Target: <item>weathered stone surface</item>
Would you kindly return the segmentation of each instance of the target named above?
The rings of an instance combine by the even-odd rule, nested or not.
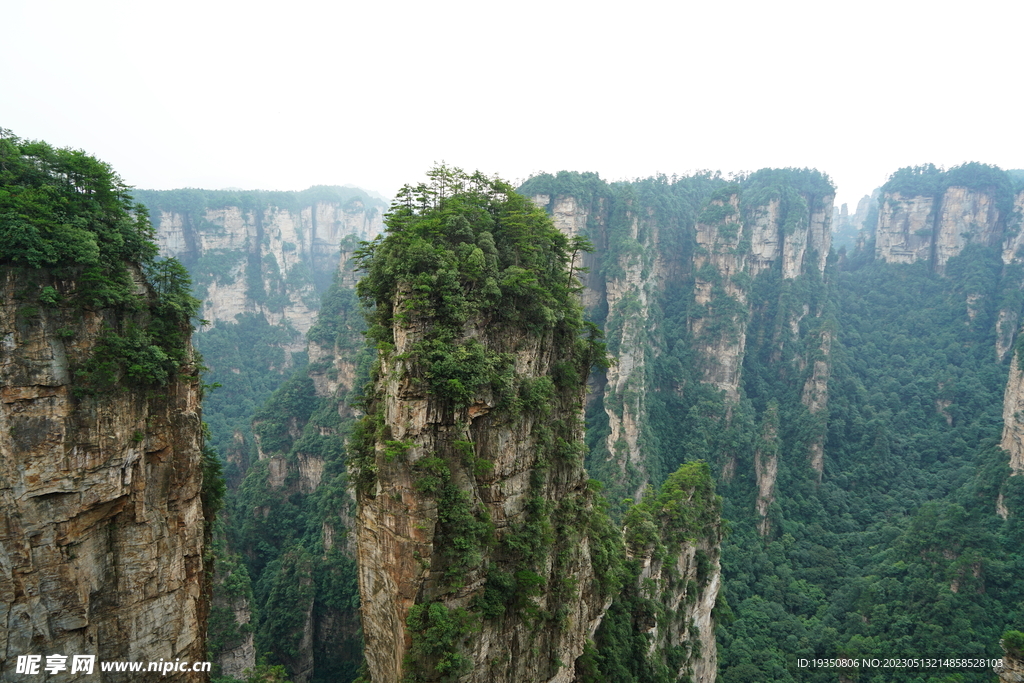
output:
[[[382,228],[381,210],[367,211],[363,203],[356,200],[343,204],[318,202],[297,212],[271,206],[258,210],[246,211],[236,206],[206,210],[203,226],[192,226],[189,216],[164,210],[153,216],[162,255],[178,257],[190,264],[206,254],[234,257],[234,264],[221,264],[230,272],[220,273],[207,284],[201,316],[212,323],[231,322],[241,313],[260,313],[273,325],[288,324],[303,336],[315,322],[318,296],[308,274],[312,272],[331,273],[337,271],[352,273],[344,267],[352,248],[341,249],[353,236],[359,240],[372,239]],[[288,303],[282,307],[272,306],[251,296],[246,269],[260,267],[265,289],[269,289],[271,270],[283,280],[297,283],[288,290]],[[302,351],[305,343],[300,337],[286,349],[289,353]]]
[[[935,226],[934,199],[928,196],[912,197],[903,197],[899,192],[885,195],[881,201],[878,222],[875,232],[875,253],[877,259],[891,263],[912,263],[918,261],[931,261],[933,235]]]
[[[412,606],[440,603],[452,610],[469,608],[483,594],[487,577],[519,561],[494,550],[536,514],[535,505],[544,504],[553,516],[567,504],[590,505],[586,474],[580,457],[552,458],[541,471],[540,422],[561,421],[557,437],[572,445],[582,440],[582,387],[558,392],[547,418],[529,410],[515,416],[495,409],[495,398],[483,392],[470,406],[458,409],[428,392],[424,383],[415,380],[423,372],[407,355],[431,324],[428,318],[413,315],[408,323],[394,323],[395,352],[383,356],[376,391],[389,444],[405,443],[404,453],[387,455],[385,442],[377,441],[375,482],[369,490],[359,490],[356,526],[359,576],[366,661],[373,681],[398,681],[407,673],[406,664],[412,641],[406,626]],[[536,573],[548,588],[497,618],[481,618],[463,647],[470,664],[459,680],[465,683],[540,681],[567,683],[575,676],[573,666],[607,607],[596,586],[586,529],[578,528],[570,545],[558,530]],[[418,464],[428,458],[443,458],[469,510],[486,510],[495,538],[453,587],[447,576],[446,551],[453,542],[446,531],[437,499],[417,483],[424,475]],[[529,380],[550,375],[559,357],[550,335],[532,335],[468,324],[464,332],[488,348],[511,355],[517,376]],[[459,464],[470,452],[488,467]],[[557,624],[529,614],[563,614]],[[437,672],[418,668],[422,680],[436,680]]]
[[[968,243],[972,243],[990,246],[1000,244],[1002,239],[1002,220],[992,195],[959,187],[950,187],[945,192],[937,218],[935,238],[935,270],[942,273],[949,259],[960,254]]]
[[[1012,477],[1024,473],[1024,373],[1021,369],[1019,355],[1015,353],[1010,362],[1008,380],[1004,394],[1003,417],[1004,425],[1000,447],[1009,454],[1009,462]],[[1005,520],[1010,514],[1001,493],[995,507],[997,514]]]
[[[1000,447],[1010,453],[1010,466],[1014,475],[1024,472],[1024,373],[1021,369],[1018,356],[1015,355],[1010,364],[1008,380],[1004,395],[1003,417],[1004,427]]]
[[[939,196],[903,196],[898,192],[884,195],[881,201],[878,222],[875,232],[876,241],[875,252],[877,259],[891,263],[911,263],[922,261],[929,263],[934,272],[943,273],[949,259],[959,255],[969,243],[991,246],[1003,244],[1004,217],[999,211],[992,193],[954,186],[948,188]],[[1010,247],[1004,244],[1004,252]]]
[[[8,672],[19,654],[96,655],[99,661],[205,660],[205,620],[208,609],[204,549],[204,515],[201,502],[202,460],[198,378],[177,378],[165,387],[149,390],[129,388],[96,396],[76,396],[73,368],[91,353],[104,323],[112,321],[110,311],[80,313],[26,301],[18,270],[0,269],[0,600],[0,658]],[[104,681],[202,681],[205,674],[107,674]],[[96,681],[96,675],[60,673],[62,681]]]
[[[1002,660],[1002,665],[994,667],[994,671],[998,676],[999,683],[1024,683],[1024,661],[1004,650],[1004,654]]]
[[[671,556],[668,563],[653,558],[649,551],[641,557],[640,586],[655,586],[660,589],[657,594],[647,595],[651,599],[661,602],[667,615],[664,624],[655,623],[649,631],[649,655],[658,650],[664,651],[671,647],[687,646],[693,654],[676,674],[681,677],[689,673],[692,683],[715,683],[717,672],[717,649],[713,611],[721,585],[720,538],[711,540],[703,538],[695,543],[687,544],[677,553]],[[709,565],[706,576],[701,576],[698,570],[697,554],[703,554],[703,560]]]

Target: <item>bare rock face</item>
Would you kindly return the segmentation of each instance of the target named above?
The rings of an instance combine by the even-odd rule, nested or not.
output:
[[[875,232],[876,239],[875,252],[877,259],[891,263],[912,263],[922,261],[930,264],[933,270],[942,274],[949,259],[959,255],[969,243],[993,246],[1002,244],[1004,218],[996,207],[995,197],[992,193],[954,186],[937,196],[903,196],[900,192],[886,193],[881,200],[878,222]]]
[[[1002,258],[1005,274],[1017,279],[1019,287],[1024,287],[1024,233],[1021,226],[1024,221],[1024,190],[1014,197],[1013,210],[1007,219],[1002,246]],[[1000,308],[996,329],[996,353],[1000,362],[1004,361],[1009,353],[1019,326],[1021,312],[1018,307],[1010,305]]]
[[[966,188],[953,186],[947,189],[942,199],[942,203],[938,214],[935,235],[935,269],[942,273],[949,259],[960,254],[968,243],[978,243],[989,246],[1000,244],[1002,240],[1002,219],[991,194],[970,190]]]
[[[795,217],[783,213],[780,199],[771,199],[761,205],[742,207],[741,197],[738,191],[726,198],[713,199],[696,226],[697,249],[693,257],[695,314],[691,317],[689,326],[703,360],[704,380],[722,390],[730,403],[738,402],[742,366],[746,343],[746,321],[750,314],[746,297],[750,281],[780,261],[784,280],[793,280],[806,271],[822,273],[831,245],[832,194],[815,203],[805,196],[806,213]],[[796,313],[787,321],[790,335],[799,337],[801,320],[810,310]],[[827,363],[828,349],[826,344],[823,360]],[[714,333],[706,332],[714,320]]]
[[[994,667],[994,672],[997,674],[999,683],[1024,683],[1024,662],[1016,651],[1012,652],[1006,651],[1006,647],[1001,640],[1004,649],[1004,653],[1001,666]]]
[[[731,403],[738,402],[742,358],[746,343],[746,314],[739,312],[747,306],[746,289],[735,282],[734,277],[745,270],[745,255],[739,248],[743,225],[739,209],[739,194],[733,194],[726,200],[714,200],[698,224],[696,241],[699,248],[694,258],[695,286],[695,301],[702,312],[691,317],[689,326],[703,360],[704,381],[723,391]],[[754,224],[760,238],[750,249],[758,255],[757,264],[765,263],[768,255],[777,256],[779,241],[776,229],[774,235],[765,223],[773,218],[772,208],[768,207]],[[710,319],[722,317],[721,329],[711,332],[705,331]]]
[[[823,330],[820,335],[817,351],[811,361],[811,373],[807,378],[804,385],[801,398],[802,403],[812,415],[820,415],[826,411],[828,403],[828,383],[831,372],[831,346],[833,338],[832,330]],[[819,482],[824,469],[824,424],[810,443],[809,459],[811,466],[817,474]]]
[[[1003,412],[1004,428],[1000,446],[1010,454],[1010,465],[1014,475],[1024,472],[1024,425],[1021,421],[1021,416],[1024,416],[1024,373],[1020,365],[1019,356],[1015,355],[1010,365],[1008,380],[1004,395],[1004,403]]]
[[[754,460],[755,473],[758,491],[755,507],[759,519],[758,530],[761,536],[767,537],[771,531],[771,522],[768,515],[770,506],[775,500],[775,492],[778,473],[779,449],[778,429],[779,425],[778,406],[774,400],[769,406],[764,417],[759,440],[755,449]]]
[[[92,655],[98,658],[93,676],[62,672],[61,681],[97,681],[100,661],[205,661],[205,622],[208,609],[202,489],[201,427],[198,377],[176,376],[167,386],[149,390],[132,388],[91,396],[77,396],[73,368],[90,354],[105,323],[111,323],[110,311],[74,311],[25,300],[25,285],[15,269],[0,269],[0,659],[9,674],[18,655],[37,654]],[[105,681],[202,681],[206,674],[104,673]]]
[[[488,395],[482,395],[470,406],[458,409],[426,391],[415,380],[423,370],[405,359],[430,321],[420,319],[395,329],[395,354],[382,359],[378,391],[384,437],[374,443],[375,482],[359,491],[356,527],[366,661],[373,681],[398,681],[408,673],[411,653],[419,680],[440,680],[448,657],[464,682],[572,681],[572,664],[596,629],[605,605],[594,575],[584,521],[566,522],[591,506],[586,477],[579,454],[544,464],[543,424],[557,421],[557,439],[569,445],[582,440],[582,395],[579,388],[554,397],[547,413],[502,414]],[[525,335],[490,338],[484,329],[466,331],[489,347],[513,356],[516,375],[524,382],[547,378],[560,360],[548,339]],[[409,623],[420,629],[449,627],[461,635],[442,652],[414,643]],[[538,565],[516,571],[518,557],[507,554],[520,543],[544,543]],[[506,603],[515,581],[536,581],[534,591]],[[483,604],[482,613],[469,610]]]
[[[883,196],[880,207],[877,227],[875,231],[876,242],[875,247],[876,258],[891,263],[912,263],[918,261],[930,262],[932,251],[932,238],[935,226],[934,198],[926,196],[904,198],[899,192]]]
[[[1015,353],[1010,363],[1008,380],[1004,394],[1003,417],[1004,425],[1000,447],[1009,454],[1009,463],[1011,470],[1011,476],[1017,476],[1024,472],[1024,412],[1024,371],[1021,367],[1019,354]],[[1001,493],[996,506],[997,514],[1005,520],[1009,514]]]
[[[605,460],[613,464],[618,482],[623,485],[625,495],[639,498],[648,482],[647,463],[641,448],[645,426],[647,384],[644,370],[648,360],[651,305],[654,292],[663,287],[676,266],[661,247],[663,227],[652,213],[628,202],[621,220],[629,226],[625,235],[620,237],[639,248],[622,252],[617,259],[614,268],[604,274],[599,273],[594,254],[578,253],[573,264],[574,272],[588,271],[579,275],[583,287],[582,298],[585,309],[592,312],[604,306],[608,311],[608,327],[615,330],[610,341],[616,349],[616,361],[605,373],[601,386],[592,388],[592,392],[603,394],[603,407],[608,420],[609,434],[604,440]],[[548,210],[555,228],[570,237],[586,234],[589,222],[601,246],[606,242],[610,210],[608,198],[596,199],[586,206],[573,195],[534,195],[533,203]]]
[[[357,241],[372,239],[382,228],[382,210],[378,207],[368,208],[358,199],[345,204],[318,201],[296,211],[271,205],[256,209],[234,206],[206,209],[198,220],[190,214],[165,210],[153,214],[162,256],[175,256],[189,265],[204,295],[202,316],[214,325],[219,322],[232,322],[241,313],[261,313],[273,325],[288,324],[299,333],[289,352],[303,351],[301,337],[314,325],[319,298],[314,282],[314,277],[328,277],[336,271],[346,272],[345,263]]]

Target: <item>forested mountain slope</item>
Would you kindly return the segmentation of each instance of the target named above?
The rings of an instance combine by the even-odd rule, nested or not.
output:
[[[532,179],[523,187],[565,230],[589,236],[598,246],[587,282],[587,309],[604,327],[618,363],[593,382],[588,414],[589,469],[630,496],[681,461],[702,457],[712,463],[732,529],[723,551],[724,586],[734,620],[719,627],[722,681],[835,680],[836,672],[799,669],[796,658],[848,656],[998,656],[998,636],[1021,619],[1019,479],[1009,477],[1008,454],[998,448],[1007,375],[1020,376],[1008,357],[1021,307],[1018,255],[1021,195],[1007,173],[970,163],[945,173],[931,167],[899,171],[882,191],[877,230],[864,237],[865,249],[842,258],[827,257],[831,187],[820,173],[794,170],[760,171],[733,183],[711,176],[605,184],[592,174],[565,173]],[[1014,408],[1008,408],[1006,446],[1020,443]],[[930,680],[919,672],[886,671],[878,680]],[[957,671],[966,680],[989,680],[991,671]],[[1018,400],[1019,380],[1007,389],[1007,406]]]

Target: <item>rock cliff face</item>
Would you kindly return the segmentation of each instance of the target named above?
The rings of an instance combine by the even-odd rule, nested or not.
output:
[[[739,248],[743,226],[740,215],[738,193],[714,200],[697,223],[697,249],[694,258],[694,290],[695,312],[690,319],[689,329],[701,357],[704,381],[723,391],[731,404],[738,401],[742,359],[746,341],[746,323],[749,313],[747,309],[746,288],[738,285],[733,277],[745,271],[745,254]],[[777,205],[759,213],[752,227],[758,239],[756,246],[751,245],[752,267],[758,271],[782,254],[776,226],[773,222]],[[711,321],[719,322],[714,327],[707,325]],[[796,250],[790,249],[791,258]]]
[[[1014,197],[1013,210],[1007,218],[1002,247],[1001,255],[1004,266],[1003,278],[1011,283],[1010,288],[1019,292],[1024,286],[1024,229],[1024,190]],[[1003,362],[1008,356],[1020,323],[1021,307],[1013,298],[1009,298],[1000,305],[996,327],[996,351],[998,359]]]
[[[1008,453],[1011,476],[1017,476],[1024,473],[1024,416],[1024,372],[1021,368],[1019,351],[1014,353],[1009,365],[1009,373],[1003,401],[1003,420],[1004,424],[1000,447]],[[1004,501],[1004,495],[1000,493],[996,503],[996,513],[1005,520],[1009,515],[1009,511]]]
[[[178,258],[189,267],[204,307],[201,315],[212,323],[233,322],[240,313],[262,314],[271,325],[287,325],[299,332],[291,351],[301,351],[305,343],[302,337],[314,323],[320,296],[340,266],[338,255],[343,243],[350,249],[359,241],[371,239],[381,231],[384,203],[343,188],[334,188],[337,198],[319,199],[307,193],[229,193],[198,191],[184,207],[174,194],[191,191],[142,192],[139,198],[149,205],[162,254]]]
[[[1016,353],[1009,367],[1009,376],[1004,396],[1003,413],[1004,426],[1000,447],[1009,453],[1011,470],[1014,475],[1024,473],[1024,422],[1021,421],[1024,416],[1024,372],[1021,368],[1020,358]]]
[[[614,331],[609,341],[617,360],[606,372],[592,392],[600,392],[609,430],[603,444],[604,458],[617,473],[627,495],[638,498],[649,481],[648,467],[641,446],[645,431],[646,355],[651,349],[648,334],[648,321],[651,311],[651,294],[663,287],[668,267],[664,254],[658,249],[661,227],[652,212],[645,210],[630,198],[620,198],[615,207],[606,199],[593,199],[587,205],[573,195],[540,195],[533,196],[533,202],[549,211],[556,229],[571,237],[594,234],[597,249],[607,249],[610,223],[615,223],[616,238],[637,245],[643,243],[645,248],[624,251],[612,257],[604,273],[599,273],[599,264],[592,254],[580,254],[574,267],[588,269],[580,278],[584,288],[582,297],[585,308],[592,316],[606,310],[607,320],[606,327]]]
[[[1024,683],[1024,659],[1021,655],[1019,645],[1011,645],[1004,639],[1000,639],[1000,645],[1003,649],[1003,653],[1001,665],[994,667],[994,671],[998,676],[999,683]]]
[[[567,288],[565,240],[540,212],[505,186],[487,184],[482,192],[424,212],[395,215],[394,231],[374,253],[360,291],[377,306],[370,328],[380,353],[369,410],[356,433],[353,467],[358,499],[356,530],[366,664],[373,681],[457,679],[464,682],[573,681],[575,662],[594,633],[609,599],[594,556],[607,553],[595,532],[599,518],[582,462],[583,398],[590,346],[576,337],[581,315]],[[422,259],[444,263],[446,274],[417,270]],[[479,222],[481,214],[494,216],[493,222]],[[475,286],[490,279],[498,287]]]
[[[613,363],[593,384],[588,404],[600,407],[602,415],[589,414],[600,441],[591,438],[590,471],[613,486],[614,494],[640,499],[648,482],[662,480],[669,472],[656,470],[659,456],[671,469],[672,457],[694,457],[677,452],[670,456],[651,453],[658,441],[652,424],[669,410],[691,411],[697,393],[688,365],[697,368],[696,382],[722,393],[726,407],[722,415],[714,418],[724,431],[743,398],[743,370],[747,359],[751,324],[755,326],[755,352],[764,356],[788,382],[796,382],[804,405],[819,423],[815,437],[807,446],[807,461],[820,477],[825,461],[824,445],[833,334],[824,318],[823,297],[808,294],[821,287],[830,247],[833,189],[825,178],[813,172],[790,169],[760,171],[736,184],[717,178],[692,178],[673,186],[661,178],[629,185],[601,186],[585,173],[535,181],[527,187],[549,190],[533,194],[535,203],[549,210],[556,226],[568,235],[586,234],[597,248],[584,282],[588,314],[604,328]],[[736,470],[737,449],[727,445],[714,456],[724,482],[731,480]],[[776,471],[765,461],[760,480],[769,501]],[[663,435],[658,449],[673,452]],[[679,319],[685,319],[685,340],[680,338]],[[768,290],[778,292],[770,302],[763,298]]]
[[[881,199],[878,221],[875,231],[875,254],[877,259],[891,263],[927,262],[936,272],[943,273],[949,259],[959,255],[968,243],[989,246],[1002,246],[1006,216],[998,210],[994,191],[977,190],[964,187],[950,186],[937,196],[926,195],[906,196],[900,192],[888,192]]]
[[[702,362],[704,381],[724,392],[728,405],[740,401],[741,374],[746,352],[748,323],[757,313],[749,300],[749,291],[758,277],[777,268],[785,289],[802,276],[822,278],[831,244],[832,194],[806,191],[788,195],[781,190],[767,196],[733,186],[720,192],[703,211],[696,225],[697,248],[694,255],[694,308],[689,320],[689,329]],[[761,329],[762,344],[770,333],[771,361],[784,367],[783,363],[806,375],[801,400],[811,414],[826,414],[830,368],[831,332],[822,331],[822,310],[808,301],[788,308],[781,306],[772,323]],[[773,498],[778,459],[767,456],[756,458],[755,467],[759,493],[757,507],[763,535],[769,530],[765,516]],[[823,468],[825,426],[823,421],[809,446],[808,461],[820,476]],[[727,459],[722,475],[730,476],[736,464]]]
[[[376,483],[360,497],[357,536],[367,662],[374,681],[399,680],[408,670],[404,662],[412,643],[406,627],[412,608],[428,605],[430,612],[464,610],[485,596],[497,576],[512,578],[517,558],[510,553],[530,527],[539,531],[541,509],[564,517],[566,505],[589,505],[586,478],[580,460],[551,463],[549,473],[542,472],[539,423],[548,417],[528,414],[516,419],[491,414],[495,403],[484,395],[467,408],[454,411],[413,383],[423,370],[402,361],[383,360],[378,387],[388,440],[377,444]],[[586,639],[596,629],[604,605],[597,589],[585,537],[580,545],[568,547],[568,529],[562,529],[533,571],[539,584],[553,588],[534,597],[523,596],[501,616],[485,621],[462,655],[473,663],[463,681],[572,681],[572,664],[582,651]],[[526,381],[549,377],[558,358],[547,340],[519,336],[502,340],[486,339],[487,346],[515,356],[516,375]],[[448,576],[457,570],[452,546],[458,547],[457,526],[466,520],[454,519],[452,506],[461,506],[460,515],[474,515],[493,524],[493,538],[462,541],[481,544],[455,588]],[[551,415],[567,425],[554,437],[571,445],[582,440],[581,396],[577,391],[554,402]],[[395,330],[397,356],[405,355],[421,339],[418,332],[428,320]],[[442,496],[426,495],[424,480],[433,469],[449,469]],[[536,615],[560,613],[564,626],[532,624]],[[509,545],[509,555],[483,556],[488,544]],[[391,450],[402,449],[404,453],[388,455],[389,442]]]
[[[625,523],[628,556],[640,568],[635,584],[624,589],[623,596],[631,599],[632,617],[636,631],[646,636],[646,658],[656,666],[665,666],[672,680],[690,680],[696,683],[714,683],[717,673],[717,650],[713,612],[721,585],[720,549],[722,534],[718,512],[720,503],[713,491],[709,469],[702,463],[689,463],[672,475],[658,493],[649,497],[628,512]],[[689,520],[689,524],[680,524],[680,518]]]
[[[208,582],[204,564],[204,514],[201,493],[203,478],[198,376],[177,374],[167,385],[79,396],[75,370],[93,353],[105,325],[117,325],[116,314],[109,310],[79,310],[41,303],[33,293],[46,284],[65,296],[75,285],[18,269],[0,268],[0,659],[9,677],[18,654],[40,654],[96,655],[98,661],[205,660],[205,622],[208,609]],[[202,681],[204,674],[107,674],[103,680]],[[94,675],[62,673],[62,681],[96,680]]]

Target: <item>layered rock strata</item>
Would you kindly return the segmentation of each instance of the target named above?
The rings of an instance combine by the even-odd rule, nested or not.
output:
[[[614,330],[608,341],[616,359],[592,391],[601,394],[603,409],[608,421],[609,433],[604,440],[604,457],[617,471],[616,478],[623,486],[625,494],[638,499],[649,482],[647,463],[640,446],[645,428],[646,356],[652,350],[648,335],[653,292],[663,287],[667,267],[661,251],[657,249],[661,227],[649,212],[642,212],[635,204],[619,199],[615,218],[625,227],[623,239],[643,248],[625,251],[614,258],[614,267],[605,274],[598,273],[598,261],[590,254],[581,254],[573,264],[577,272],[587,269],[581,277],[584,306],[592,316],[602,309],[607,311],[606,328]],[[597,248],[606,248],[610,208],[606,197],[585,205],[573,195],[535,195],[532,202],[549,210],[556,229],[571,237],[593,233],[599,237]]]
[[[95,395],[79,395],[74,369],[92,353],[105,326],[117,323],[113,311],[75,310],[42,304],[25,293],[35,290],[18,269],[0,268],[0,661],[4,661],[4,680],[11,680],[18,655],[66,655],[69,666],[61,681],[96,681],[100,661],[205,661],[205,622],[208,609],[208,580],[204,565],[203,459],[198,376],[178,373],[165,387],[127,388]],[[103,681],[203,681],[205,673],[104,673]],[[70,672],[71,655],[96,655],[96,670],[92,676]],[[43,277],[58,293],[65,294],[75,285]]]

